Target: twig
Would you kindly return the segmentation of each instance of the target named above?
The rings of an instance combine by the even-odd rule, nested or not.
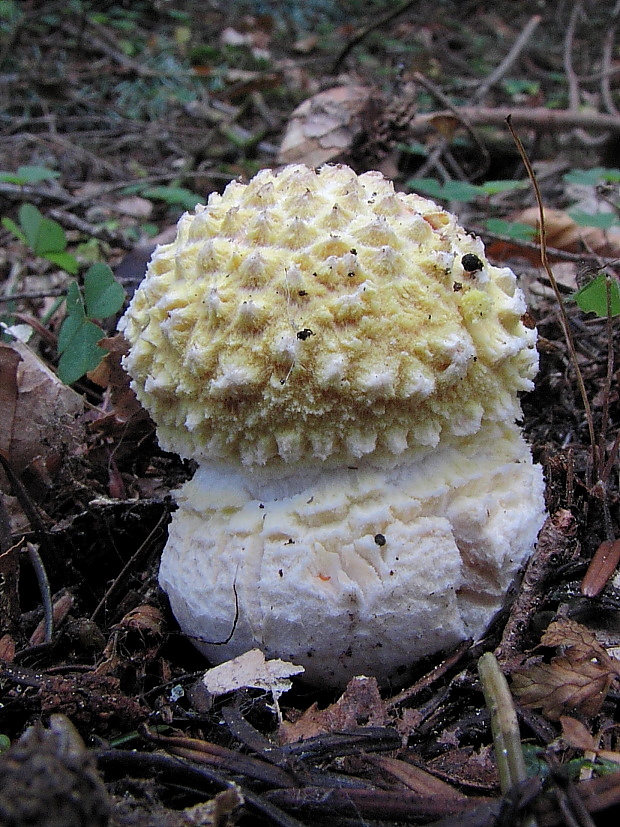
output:
[[[53,635],[53,607],[50,586],[48,577],[40,555],[37,548],[29,541],[26,545],[29,559],[35,573],[41,596],[44,613],[44,643],[50,643]]]
[[[546,243],[546,227],[543,203],[536,176],[523,145],[512,124],[510,115],[506,121],[528,174],[534,191],[539,211],[539,220],[540,248],[541,262],[548,277],[556,298],[561,324],[570,354],[585,412],[592,450],[592,461],[594,477],[598,480],[597,444],[592,413],[590,404],[582,373],[578,361],[571,328],[563,299],[548,259]]]
[[[531,128],[543,131],[556,132],[562,129],[585,128],[620,133],[620,117],[613,115],[592,111],[553,110],[544,107],[526,108],[510,108],[506,107],[490,108],[463,106],[465,107],[455,107],[451,110],[430,112],[417,115],[410,125],[410,134],[416,136],[425,134],[434,129],[433,120],[453,115],[460,120],[467,120],[472,125],[491,125],[502,126],[510,115],[515,127]]]
[[[574,38],[578,17],[583,16],[583,4],[580,2],[575,2],[572,8],[564,40],[563,59],[564,67],[567,79],[569,98],[569,109],[572,111],[578,111],[580,103],[580,95],[578,79],[573,67],[572,56],[574,42]],[[576,128],[575,134],[579,139],[588,145],[601,143],[608,139],[606,135],[594,137],[594,138],[580,128]]]
[[[448,97],[436,85],[420,72],[414,73],[414,80],[424,87],[461,122],[482,154],[484,160],[480,170],[475,173],[479,175],[488,169],[490,162],[490,156],[486,147],[480,140],[468,119],[460,114],[457,107],[453,106]]]
[[[573,68],[572,61],[572,54],[575,30],[578,16],[583,15],[583,7],[581,2],[575,2],[572,8],[567,28],[565,34],[563,52],[563,62],[567,80],[568,88],[569,108],[576,111],[579,107],[580,99],[578,80]]]
[[[102,27],[100,28],[95,24],[91,24],[91,28],[96,30],[99,28],[99,35],[82,31],[76,26],[64,19],[60,25],[61,29],[71,36],[76,38],[83,45],[89,46],[95,50],[99,51],[124,68],[141,77],[159,77],[162,73],[143,65],[127,56],[124,52],[109,43],[100,36]]]
[[[62,225],[71,229],[75,229],[84,234],[118,246],[124,249],[132,249],[133,243],[120,232],[115,232],[104,226],[97,226],[73,214],[61,209],[53,209],[49,211],[50,217],[56,220]]]
[[[248,809],[263,816],[275,827],[303,827],[302,823],[259,795],[244,787],[237,785],[212,769],[203,766],[199,767],[179,758],[157,753],[142,753],[130,750],[101,749],[94,752],[100,767],[106,769],[123,770],[129,777],[139,773],[148,778],[159,776],[163,783],[182,783],[187,786],[191,786],[202,792],[214,788],[221,790],[238,787]]]
[[[530,38],[542,19],[542,15],[534,15],[529,20],[517,38],[512,47],[504,59],[496,68],[482,83],[472,97],[472,102],[476,103],[483,99],[490,89],[506,74],[522,52]]]
[[[481,237],[508,243],[513,246],[540,253],[541,248],[539,243],[525,239],[516,239],[508,235],[491,232],[486,228],[468,224],[468,229]],[[547,252],[548,256],[558,260],[575,262],[581,264],[590,261],[596,264],[613,262],[617,259],[607,258],[601,259],[600,257],[586,251],[578,253],[574,253],[556,248],[547,246]]]
[[[168,511],[164,510],[158,521],[146,538],[124,566],[119,574],[108,588],[90,617],[91,622],[95,620],[106,605],[112,595],[116,592],[120,585],[126,582],[127,575],[140,559],[149,547],[155,536],[169,515]]]
[[[344,60],[357,45],[364,40],[369,33],[387,24],[416,4],[416,0],[406,0],[406,1],[371,24],[359,30],[340,52],[331,68],[331,73],[334,74],[338,72]]]
[[[607,112],[616,116],[620,116],[620,111],[616,106],[613,100],[610,84],[610,80],[612,73],[612,62],[617,25],[615,25],[609,29],[606,35],[603,46],[601,86],[601,94],[602,100]]]
[[[471,639],[467,639],[459,644],[452,653],[426,675],[412,685],[404,689],[390,699],[386,700],[385,705],[387,711],[388,711],[411,699],[427,688],[444,675],[446,671],[458,663],[465,654],[471,647],[473,643]]]

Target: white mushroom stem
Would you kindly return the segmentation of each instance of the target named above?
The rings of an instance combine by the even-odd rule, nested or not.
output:
[[[341,687],[354,674],[376,675],[380,680],[405,680],[407,668],[421,657],[482,634],[504,602],[510,583],[531,551],[543,518],[543,477],[516,425],[491,423],[473,436],[385,469],[360,462],[358,466],[322,470],[293,467],[286,475],[215,462],[203,463],[196,474],[177,494],[179,509],[174,515],[159,577],[180,625],[212,662],[219,663],[258,645],[268,658],[276,656],[304,665],[307,681]]]

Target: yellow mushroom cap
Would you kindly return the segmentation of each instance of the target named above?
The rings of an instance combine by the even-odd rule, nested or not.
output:
[[[139,398],[155,419],[162,447],[196,459],[234,459],[247,466],[304,462],[338,465],[371,455],[373,461],[388,464],[448,441],[476,434],[484,421],[510,421],[520,414],[518,392],[530,389],[537,368],[536,333],[522,324],[525,302],[511,270],[489,265],[481,241],[467,234],[453,216],[425,198],[395,192],[392,184],[377,171],[358,176],[346,166],[326,166],[317,171],[296,164],[277,172],[262,170],[247,185],[235,182],[180,219],[176,241],[158,248],[120,326],[131,347],[125,363]]]

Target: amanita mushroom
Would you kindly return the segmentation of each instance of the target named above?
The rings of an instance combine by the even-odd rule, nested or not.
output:
[[[481,241],[464,231],[453,216],[422,196],[401,194],[377,171],[358,176],[346,166],[326,166],[317,171],[296,164],[277,172],[262,170],[247,185],[235,182],[180,219],[176,241],[158,248],[120,326],[131,347],[125,362],[138,396],[156,421],[161,446],[200,463],[195,477],[180,489],[159,577],[180,625],[212,662],[218,663],[252,648],[304,665],[306,679],[318,685],[341,686],[354,674],[375,675],[381,682],[403,680],[408,667],[419,658],[483,633],[503,602],[510,584],[532,549],[544,516],[542,475],[515,421],[521,416],[519,393],[530,389],[537,369],[536,331],[522,323],[526,303],[511,270],[490,265]]]

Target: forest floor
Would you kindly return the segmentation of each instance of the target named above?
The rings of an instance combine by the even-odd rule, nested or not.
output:
[[[383,0],[252,2],[110,2],[0,2],[0,462],[0,823],[8,825],[276,825],[521,824],[600,824],[620,807],[618,675],[620,581],[613,576],[620,556],[618,354],[620,227],[620,59],[617,40],[620,5],[591,2],[390,2]],[[129,296],[138,286],[155,243],[167,239],[180,214],[236,178],[246,180],[263,167],[344,160],[359,172],[379,168],[401,189],[431,196],[457,214],[463,227],[484,239],[490,259],[517,272],[539,334],[540,369],[535,390],[523,399],[525,431],[546,477],[548,519],[523,583],[483,641],[472,641],[415,665],[407,687],[380,691],[373,679],[357,679],[343,692],[318,692],[298,681],[275,703],[272,693],[246,686],[217,697],[207,696],[201,681],[208,664],[182,635],[157,584],[158,565],[174,503],[170,493],[193,472],[192,464],[159,450],[152,422],[135,401],[119,363],[118,315],[108,264]],[[482,652],[494,652],[509,684],[495,745],[477,667]],[[550,272],[541,265],[535,196],[506,119],[509,114],[533,167],[544,199]],[[516,709],[525,768],[498,771],[498,737],[516,737],[506,718]],[[109,298],[113,315],[104,322],[90,304],[88,278]],[[72,348],[63,348],[63,321],[72,319]],[[98,363],[102,325],[108,355]]]

